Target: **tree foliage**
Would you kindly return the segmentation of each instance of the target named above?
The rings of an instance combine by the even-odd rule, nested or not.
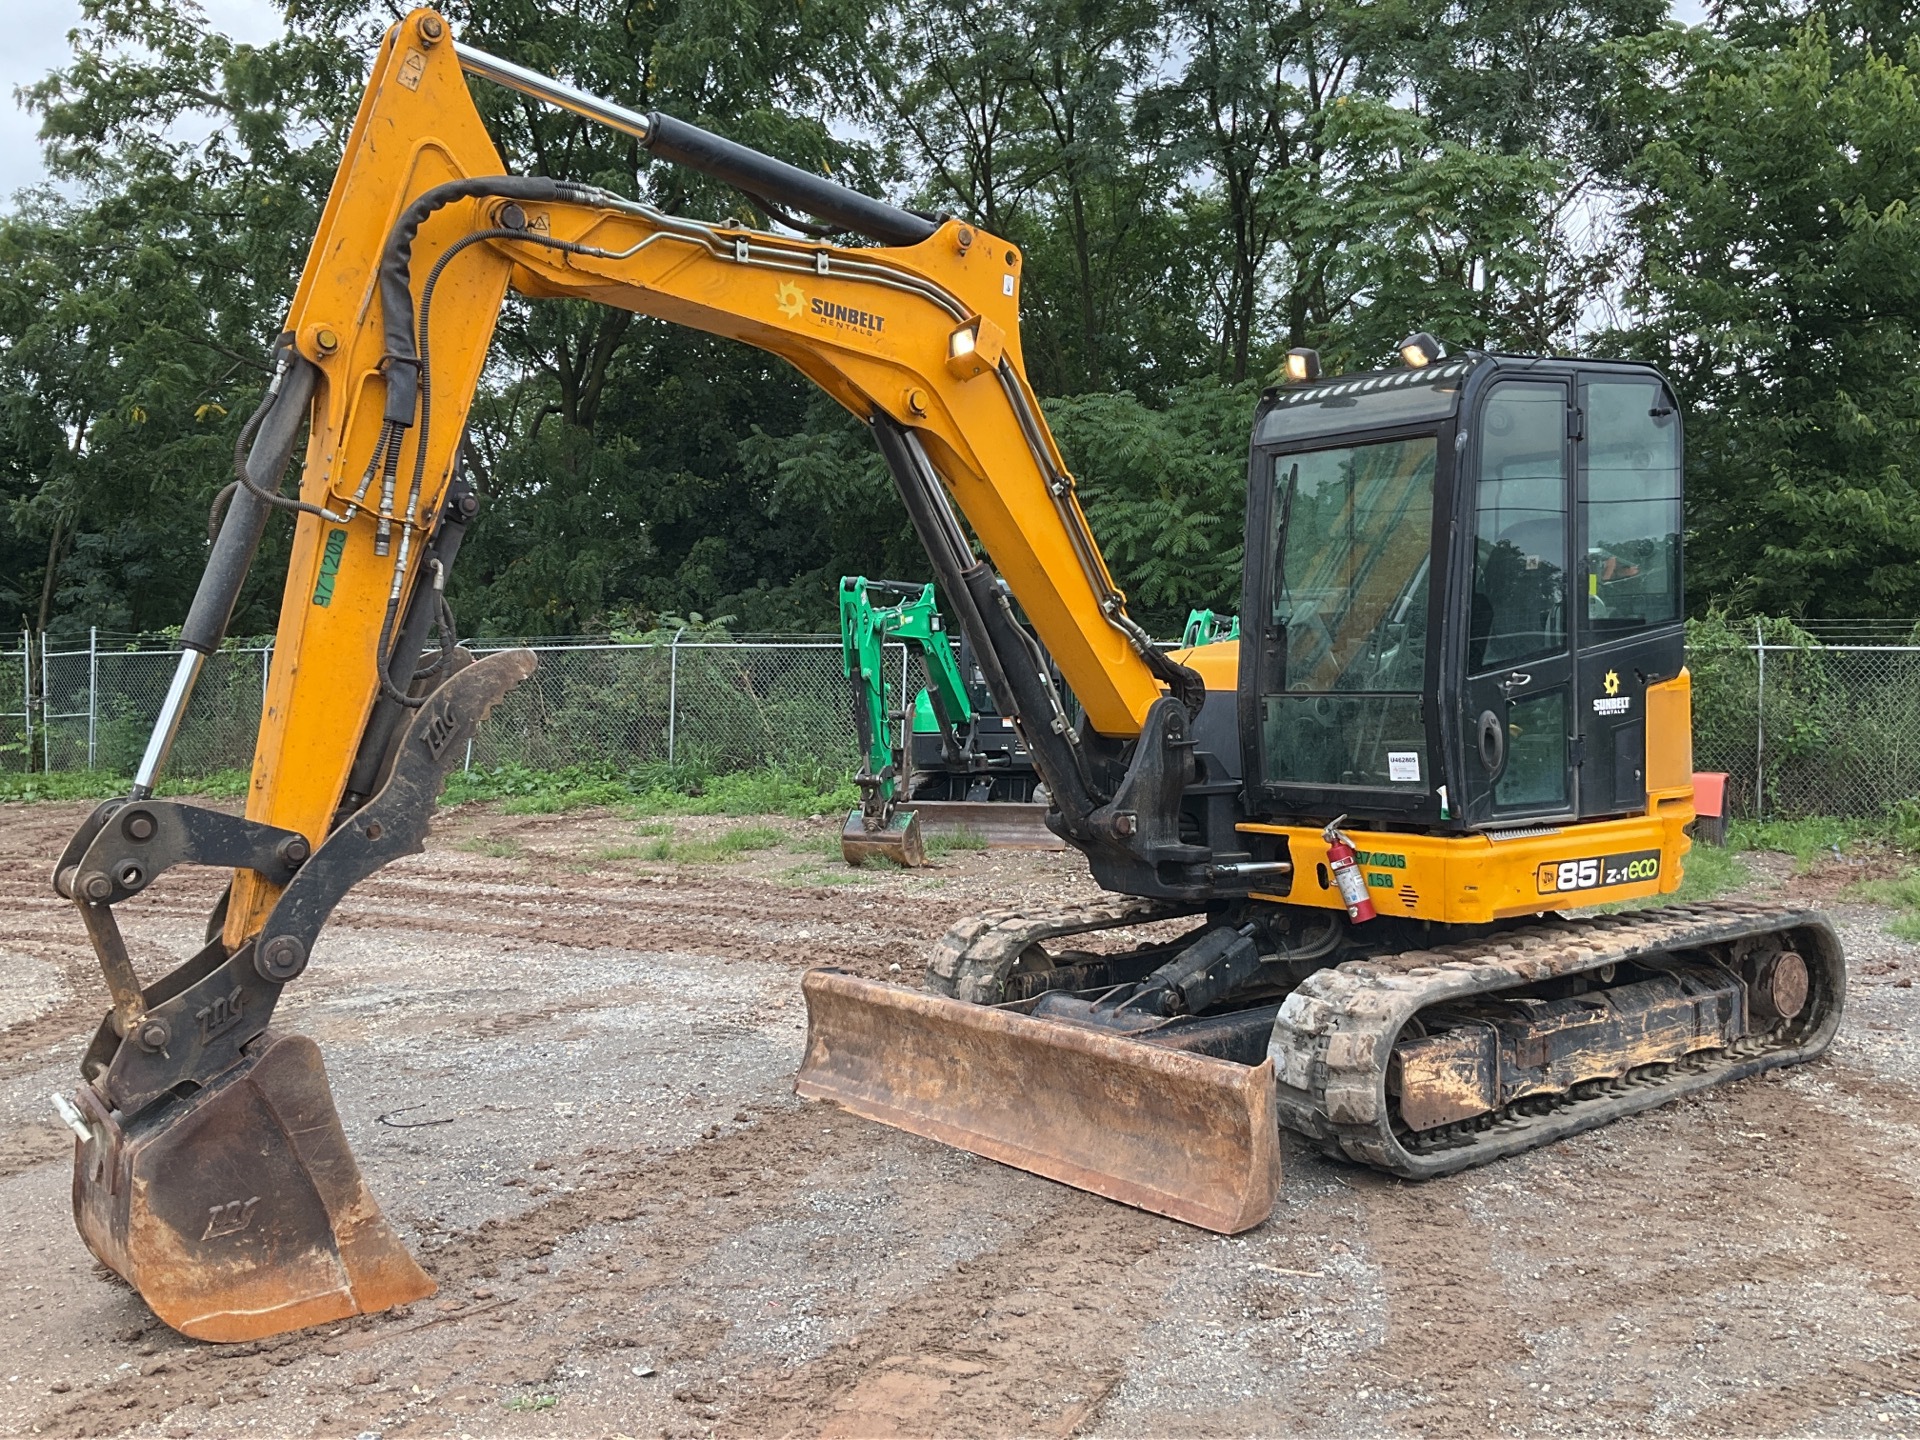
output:
[[[1761,612],[1803,615],[1910,615],[1920,608],[1920,377],[1914,363],[1920,317],[1920,41],[1906,40],[1905,62],[1864,44],[1842,45],[1816,17],[1773,48],[1757,49],[1699,32],[1672,35],[1639,49],[1626,111],[1647,136],[1633,167],[1642,197],[1631,218],[1642,252],[1636,297],[1645,319],[1628,341],[1667,366],[1688,401],[1691,589]]]
[[[447,12],[465,39],[635,108],[666,110],[868,191],[967,217],[1024,249],[1023,352],[1117,577],[1148,621],[1165,628],[1188,606],[1237,604],[1247,420],[1285,348],[1313,344],[1335,369],[1386,363],[1400,335],[1424,327],[1458,347],[1631,350],[1667,364],[1690,411],[1693,599],[1813,613],[1912,611],[1919,600],[1913,347],[1916,293],[1913,28],[1906,6],[1774,0],[1719,7],[1709,28],[1671,26],[1663,0],[1013,0],[992,8],[946,0],[454,0]],[[205,551],[204,522],[305,254],[382,24],[359,0],[285,0],[285,35],[264,47],[233,44],[187,2],[86,0],[70,63],[31,90],[52,181],[0,213],[0,627],[154,629],[180,618]],[[510,301],[470,423],[485,509],[452,583],[466,628],[528,634],[649,626],[664,615],[723,614],[748,631],[830,626],[839,573],[923,574],[909,529],[864,429],[768,356],[726,342],[588,304]],[[681,213],[774,222],[752,199],[648,158],[629,138],[481,84],[474,93],[512,169],[595,183]],[[235,624],[271,628],[285,531],[276,523]]]

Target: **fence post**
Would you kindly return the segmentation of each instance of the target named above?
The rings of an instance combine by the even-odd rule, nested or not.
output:
[[[670,644],[669,708],[667,732],[669,766],[674,765],[676,750],[677,670],[677,656],[679,640],[684,633],[684,626],[676,630]]]
[[[88,730],[87,768],[90,772],[96,768],[97,713],[97,626],[90,626],[89,643]]]
[[[43,754],[43,773],[51,774],[51,694],[49,672],[50,649],[47,631],[40,632],[41,648],[41,705],[43,728],[42,742]]]
[[[1755,618],[1757,669],[1756,716],[1756,770],[1755,819],[1764,819],[1764,738],[1765,644],[1761,621]]]
[[[32,643],[31,631],[23,629],[20,635],[20,641],[23,676],[23,716],[25,750],[23,768],[24,773],[31,773],[33,743],[34,739]]]

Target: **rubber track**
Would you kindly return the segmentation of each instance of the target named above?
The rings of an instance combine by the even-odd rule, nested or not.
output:
[[[1284,1002],[1270,1043],[1281,1123],[1357,1161],[1409,1179],[1444,1175],[1511,1155],[1729,1081],[1818,1056],[1833,1038],[1844,1000],[1844,963],[1838,938],[1824,914],[1784,907],[1724,903],[1670,907],[1627,914],[1544,923],[1472,942],[1345,963],[1310,975]],[[1588,1099],[1565,1098],[1543,1114],[1503,1113],[1488,1126],[1443,1149],[1410,1151],[1395,1132],[1385,1086],[1388,1059],[1404,1025],[1416,1012],[1436,1004],[1524,989],[1555,978],[1677,951],[1717,947],[1768,934],[1781,934],[1808,962],[1810,985],[1809,1007],[1795,1021],[1717,1052],[1703,1052],[1658,1077],[1631,1077]]]
[[[927,989],[974,1004],[999,1004],[1003,999],[1006,978],[1029,945],[1042,941],[1203,912],[1207,906],[1139,898],[1116,897],[1071,905],[1040,913],[1012,910],[989,912],[958,921],[935,945],[927,969]]]

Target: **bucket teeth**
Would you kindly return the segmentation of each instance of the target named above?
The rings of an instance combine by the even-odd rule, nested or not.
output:
[[[91,1137],[76,1146],[73,1198],[78,1229],[94,1254],[135,1288],[163,1322],[191,1338],[228,1342],[251,1340],[422,1299],[436,1289],[383,1217],[348,1148],[317,1048],[310,1039],[267,1033],[242,1063],[187,1099],[159,1104],[123,1124],[82,1089],[80,1098]]]

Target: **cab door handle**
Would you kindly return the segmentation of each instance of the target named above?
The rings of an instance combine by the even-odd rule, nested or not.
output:
[[[1511,699],[1514,692],[1525,687],[1531,683],[1533,678],[1530,673],[1516,671],[1510,673],[1504,681],[1500,682],[1500,686],[1506,696]]]

